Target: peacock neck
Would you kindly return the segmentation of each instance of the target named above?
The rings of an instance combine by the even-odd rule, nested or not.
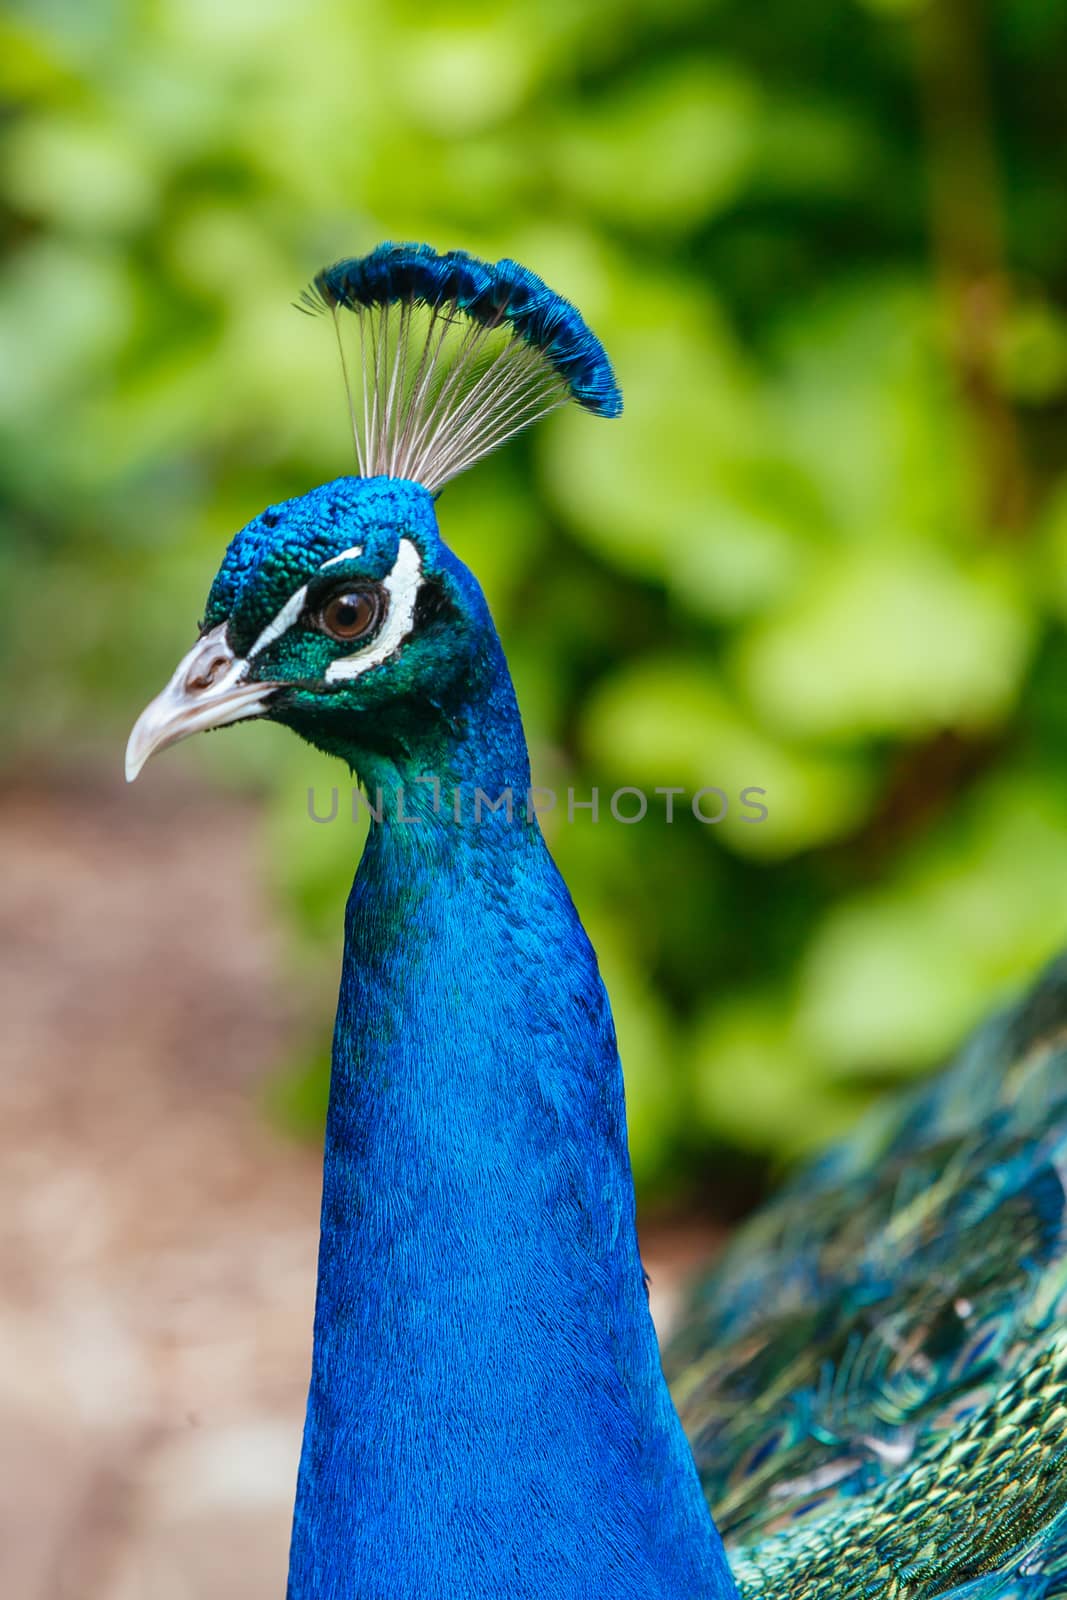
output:
[[[519,802],[528,783],[525,745],[507,671],[499,658],[441,771],[392,765],[407,803],[373,828],[349,898],[327,1129],[313,1365],[291,1554],[289,1600],[534,1600],[718,1600],[735,1592],[662,1376],[637,1246],[622,1087],[612,1020],[592,950],[538,828]],[[433,785],[413,779],[435,777],[464,796],[514,790],[513,812],[434,802]]]

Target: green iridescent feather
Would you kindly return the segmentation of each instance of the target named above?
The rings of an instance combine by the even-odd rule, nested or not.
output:
[[[1067,1038],[1067,960],[1061,959],[1022,1002],[981,1029],[944,1074],[805,1171],[737,1235],[717,1269],[697,1290],[666,1362],[706,1492],[744,1596],[810,1600],[969,1595],[1042,1600],[1067,1593]]]

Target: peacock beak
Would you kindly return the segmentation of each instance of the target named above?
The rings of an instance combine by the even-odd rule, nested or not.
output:
[[[143,711],[133,727],[126,749],[125,772],[128,783],[134,781],[151,754],[194,733],[262,715],[280,685],[247,680],[248,660],[235,656],[225,637],[225,622],[206,633],[180,663],[166,687]]]

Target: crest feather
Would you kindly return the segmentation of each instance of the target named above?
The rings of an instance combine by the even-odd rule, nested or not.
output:
[[[439,255],[426,244],[386,244],[364,257],[343,260],[321,271],[302,297],[302,309],[331,312],[337,332],[360,471],[363,476],[381,475],[415,480],[433,491],[533,422],[572,399],[598,416],[615,417],[622,411],[622,399],[604,349],[574,307],[516,261],[486,263],[458,250]],[[355,363],[347,356],[343,312],[353,313],[359,344]]]

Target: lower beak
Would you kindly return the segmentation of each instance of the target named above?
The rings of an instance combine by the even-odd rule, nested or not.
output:
[[[235,656],[225,638],[225,623],[205,634],[179,664],[168,685],[142,712],[133,727],[126,750],[125,771],[127,781],[132,783],[153,753],[194,733],[263,715],[280,685],[246,681],[249,661]]]

